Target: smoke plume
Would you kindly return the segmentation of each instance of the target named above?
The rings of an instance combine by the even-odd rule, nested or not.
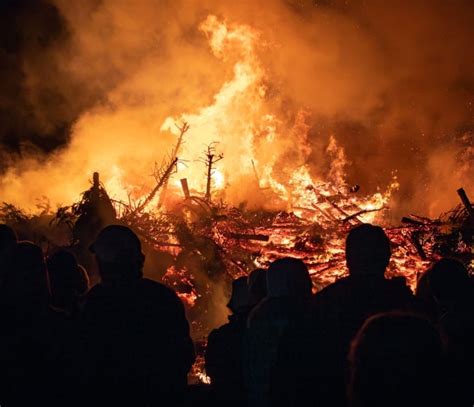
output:
[[[474,195],[473,167],[474,97],[474,56],[471,43],[474,36],[474,4],[468,0],[414,0],[402,4],[398,1],[278,0],[232,2],[187,0],[87,1],[47,0],[35,1],[3,1],[0,48],[2,81],[0,99],[0,191],[1,199],[30,209],[44,195],[54,204],[70,204],[86,186],[91,172],[97,169],[113,192],[127,186],[129,192],[138,195],[150,189],[154,161],[160,162],[176,141],[169,118],[186,118],[192,122],[185,154],[203,144],[192,136],[198,125],[219,135],[219,149],[224,152],[224,176],[229,185],[227,198],[236,203],[257,199],[255,192],[244,193],[252,183],[247,172],[236,176],[244,164],[231,159],[237,145],[244,146],[250,130],[254,131],[253,157],[262,164],[274,163],[274,174],[284,180],[286,170],[307,164],[317,178],[330,173],[331,162],[326,151],[332,136],[345,150],[347,182],[360,185],[369,194],[387,185],[397,173],[401,189],[392,201],[396,216],[411,211],[433,216],[457,203],[455,190],[462,185]],[[251,104],[236,97],[224,108],[248,115],[232,119],[215,114],[209,122],[195,119],[205,108],[217,104],[216,96],[235,78],[238,62],[252,66],[259,76],[252,83]],[[225,40],[241,44],[221,53],[213,49],[212,34],[202,26],[211,15],[237,33],[241,26],[255,35],[249,45],[235,37]],[[271,139],[265,120],[257,117],[274,117],[268,127],[277,126],[278,138]],[[194,155],[182,157],[194,161],[201,153],[204,145]],[[295,128],[307,128],[304,138]]]

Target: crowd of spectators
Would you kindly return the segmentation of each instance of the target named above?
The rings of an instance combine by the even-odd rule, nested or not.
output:
[[[101,281],[91,288],[87,272],[68,249],[58,250],[45,258],[40,247],[30,242],[18,240],[14,231],[6,225],[0,225],[0,401],[1,407],[30,405],[71,406],[188,406],[194,405],[243,407],[304,406],[340,407],[411,406],[474,406],[474,286],[466,267],[454,259],[441,259],[420,275],[415,294],[409,289],[404,278],[386,279],[385,274],[391,255],[390,242],[382,228],[363,223],[351,230],[346,238],[346,259],[349,275],[314,294],[308,269],[302,260],[288,257],[276,260],[266,269],[258,269],[233,281],[231,297],[227,305],[231,313],[228,323],[210,332],[205,355],[205,369],[211,380],[209,385],[188,385],[187,376],[196,358],[184,306],[175,292],[167,286],[143,277],[144,256],[138,236],[126,226],[105,226],[89,248],[95,255]]]

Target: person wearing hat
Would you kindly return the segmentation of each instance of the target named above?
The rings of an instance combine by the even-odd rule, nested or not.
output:
[[[91,391],[91,399],[87,400],[87,404],[100,405],[148,405],[163,402],[167,405],[176,405],[184,396],[187,384],[187,374],[193,364],[195,356],[183,305],[174,291],[162,284],[143,277],[143,266],[145,257],[142,252],[140,241],[135,233],[126,226],[113,225],[103,228],[90,248],[95,255],[98,266],[101,282],[90,290],[86,297],[82,319],[85,342],[85,374],[87,381],[86,385]]]
[[[243,343],[243,339],[246,328],[247,318],[250,309],[249,304],[249,289],[247,281],[247,277],[240,277],[232,282],[232,294],[227,306],[232,311],[232,315],[229,316],[229,322],[217,329],[215,329],[209,334],[205,358],[205,364],[206,372],[211,379],[212,389],[216,404],[236,406],[244,405],[245,398],[243,380],[242,363]]]

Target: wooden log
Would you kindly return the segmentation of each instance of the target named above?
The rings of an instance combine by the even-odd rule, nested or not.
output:
[[[427,260],[427,257],[423,247],[420,241],[420,234],[416,232],[413,232],[411,235],[411,240],[421,259],[423,260]]]
[[[180,179],[181,186],[185,197],[185,199],[189,199],[191,195],[190,194],[188,183],[186,178],[182,178],[184,179]]]
[[[98,172],[94,172],[93,175],[93,186],[97,188],[99,188],[100,184],[100,177]]]
[[[380,211],[384,209],[384,207],[381,207],[381,208],[361,210],[343,219],[343,222],[346,222],[351,220],[355,218],[360,222],[360,221],[357,217],[366,213],[368,213]]]
[[[401,221],[402,223],[411,224],[419,226],[421,226],[425,224],[422,222],[409,217],[402,217]]]
[[[234,239],[245,240],[267,241],[269,241],[269,237],[268,235],[256,234],[251,234],[233,233],[229,233],[229,237]]]
[[[471,219],[474,219],[474,210],[470,201],[464,189],[463,188],[459,188],[457,191],[458,194]]]
[[[312,204],[313,207],[330,221],[337,221],[336,217],[335,217],[331,214],[322,209],[316,204]]]

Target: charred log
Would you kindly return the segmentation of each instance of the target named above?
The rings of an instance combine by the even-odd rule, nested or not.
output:
[[[269,237],[268,235],[258,234],[253,234],[233,233],[229,233],[229,238],[241,240],[239,239],[248,240],[253,240],[265,242],[269,241]]]
[[[182,178],[184,179],[180,179],[181,186],[185,197],[185,199],[189,199],[191,197],[187,180],[186,178]]]

